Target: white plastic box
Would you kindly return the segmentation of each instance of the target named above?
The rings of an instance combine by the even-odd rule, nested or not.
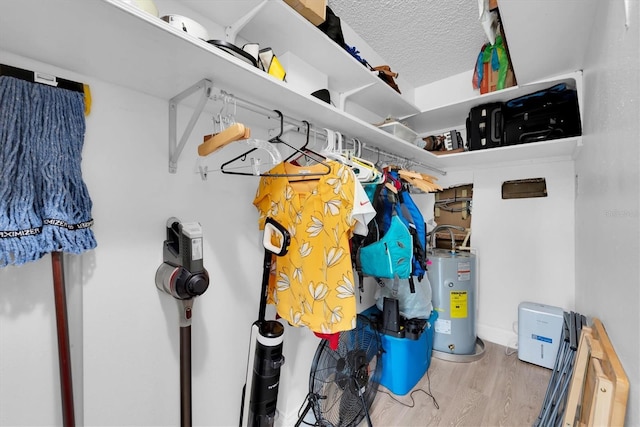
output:
[[[402,124],[396,121],[379,125],[379,128],[399,138],[411,143],[414,143],[418,135],[413,130]]]
[[[555,361],[562,337],[564,318],[564,311],[562,308],[531,302],[520,302],[518,309],[518,356],[520,360],[538,365],[550,369],[554,367]]]

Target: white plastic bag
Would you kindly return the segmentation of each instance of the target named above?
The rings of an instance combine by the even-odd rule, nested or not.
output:
[[[408,319],[413,318],[429,319],[433,308],[432,301],[432,291],[430,283],[426,274],[420,282],[414,276],[415,293],[411,293],[408,279],[400,279],[396,296],[399,302],[399,306],[400,314]],[[375,293],[376,305],[379,310],[383,311],[383,305],[384,297],[394,297],[393,292],[393,279],[382,280],[385,286],[378,286]]]

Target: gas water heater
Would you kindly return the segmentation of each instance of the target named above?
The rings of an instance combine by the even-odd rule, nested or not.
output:
[[[476,258],[474,254],[462,251],[454,251],[442,249],[433,249],[429,255],[430,265],[427,273],[432,289],[433,308],[439,313],[434,325],[434,336],[433,351],[457,355],[470,355],[475,353],[476,347]]]

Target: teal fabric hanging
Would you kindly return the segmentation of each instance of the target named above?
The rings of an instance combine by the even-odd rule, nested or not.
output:
[[[413,254],[413,239],[408,229],[397,215],[394,214],[391,219],[389,228],[383,237],[377,241],[360,249],[360,263],[363,274],[374,277],[383,278],[392,278],[407,279],[411,274],[411,262]]]
[[[96,240],[90,227],[93,223],[91,215],[92,203],[81,173],[81,156],[85,135],[84,98],[82,93],[27,81],[7,76],[0,76],[0,267],[8,265],[19,265],[36,260],[53,251],[60,251],[77,254],[96,247]]]

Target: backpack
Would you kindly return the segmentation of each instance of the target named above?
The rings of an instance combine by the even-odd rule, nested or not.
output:
[[[397,217],[405,226],[410,236],[412,251],[410,273],[408,279],[412,294],[415,289],[413,277],[417,277],[420,282],[426,273],[427,258],[426,245],[426,225],[422,215],[409,194],[408,184],[401,181],[397,171],[387,171],[385,182],[373,185],[366,185],[365,189],[376,212],[376,217],[368,223],[369,233],[365,236],[353,235],[352,240],[352,261],[359,278],[359,288],[363,290],[363,276],[371,276],[379,278],[374,271],[367,270],[367,259],[364,271],[362,261],[363,249],[382,240],[391,227],[393,218]],[[392,185],[398,192],[392,191],[386,186]],[[406,277],[398,276],[398,278],[408,278]],[[403,240],[400,236],[397,240]],[[365,249],[364,254],[369,253]]]
[[[427,270],[426,231],[426,224],[420,211],[410,195],[409,188],[409,184],[401,180],[397,171],[391,169],[387,176],[394,184],[397,191],[397,203],[389,203],[390,197],[385,197],[387,193],[394,193],[386,187],[381,189],[382,198],[380,200],[383,204],[382,230],[388,230],[391,220],[393,209],[408,228],[413,238],[413,249],[414,255],[412,261],[412,276],[416,276],[420,282],[423,278]],[[374,208],[377,208],[374,202]]]
[[[360,248],[359,259],[362,273],[371,276],[379,278],[397,279],[409,279],[412,269],[411,261],[413,256],[413,243],[412,236],[408,229],[397,215],[393,215],[390,226],[386,233],[377,241]]]

